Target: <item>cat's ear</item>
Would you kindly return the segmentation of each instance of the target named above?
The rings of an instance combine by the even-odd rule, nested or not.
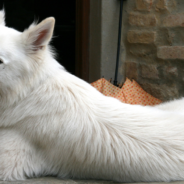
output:
[[[37,25],[32,25],[26,30],[22,33],[22,39],[24,40],[24,44],[29,47],[32,51],[36,51],[43,48],[45,46],[49,43],[52,37],[55,23],[55,19],[52,17],[51,17],[44,20],[40,23]]]
[[[5,27],[5,10],[3,8],[0,12],[0,25],[4,25]]]

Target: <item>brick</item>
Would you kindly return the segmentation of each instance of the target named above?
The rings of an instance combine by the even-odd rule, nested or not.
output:
[[[137,80],[138,76],[138,70],[137,63],[131,62],[126,62],[125,65],[125,69],[126,75],[125,73],[126,77],[129,77],[127,78],[132,79]]]
[[[150,31],[129,31],[127,35],[127,39],[129,43],[139,43],[146,44],[150,44],[155,42],[156,32]]]
[[[129,16],[129,23],[130,25],[139,26],[150,27],[148,26],[152,27],[150,26],[156,26],[157,21],[155,15],[147,15],[134,13],[130,13]]]
[[[137,10],[146,11],[150,11],[152,7],[153,3],[154,0],[136,0],[136,6]]]
[[[173,66],[165,66],[164,69],[164,74],[166,78],[168,78],[172,79],[173,77],[177,77],[178,75],[178,71],[177,67]]]
[[[148,65],[142,64],[141,66],[140,64],[141,77],[151,79],[159,79],[159,72],[156,65]]]
[[[153,84],[149,82],[145,82],[140,80],[138,82],[144,90],[153,96],[163,101],[167,101],[172,99],[177,98],[179,97],[179,93],[177,87],[177,85],[175,84],[168,85],[166,84]]]
[[[143,45],[139,46],[140,45],[133,45],[135,46],[131,45],[131,47],[126,51],[130,51],[128,52],[137,58],[140,57],[138,58],[142,58],[142,59],[147,61],[151,59],[153,55],[154,53],[155,55],[156,50],[151,47],[147,47],[149,46],[145,44],[143,47]]]
[[[184,46],[160,46],[162,47],[158,47],[157,53],[157,57],[161,59],[184,59]]]
[[[184,14],[182,13],[178,14],[171,14],[167,16],[163,19],[162,24],[164,27],[184,27]]]
[[[156,10],[170,10],[172,7],[172,9],[176,7],[176,3],[175,0],[157,0],[156,7],[155,6]]]
[[[156,5],[156,9],[163,10],[168,10],[168,0],[158,0]]]

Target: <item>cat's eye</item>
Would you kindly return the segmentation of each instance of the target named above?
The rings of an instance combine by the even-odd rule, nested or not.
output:
[[[3,61],[0,57],[0,64],[3,64]]]

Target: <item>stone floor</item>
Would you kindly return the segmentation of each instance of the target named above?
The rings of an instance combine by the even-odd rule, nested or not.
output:
[[[16,181],[12,182],[6,181],[0,181],[0,184],[111,184],[115,182],[105,181],[94,181],[90,180],[92,181],[82,180],[61,180],[56,178],[46,177],[44,178],[31,179],[24,181]],[[176,182],[172,182],[167,184],[184,184],[184,181],[178,181]],[[153,184],[165,184],[163,183],[150,183]],[[135,183],[138,184],[142,184],[140,183]],[[120,184],[119,182],[118,184]],[[145,182],[144,184],[146,184]]]

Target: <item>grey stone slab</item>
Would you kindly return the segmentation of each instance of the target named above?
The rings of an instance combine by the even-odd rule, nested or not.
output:
[[[27,179],[29,180],[21,181],[0,181],[0,184],[89,184],[87,183],[92,184],[99,184],[97,183],[104,184],[109,184],[114,182],[106,181],[102,181],[86,180],[64,180],[56,178],[49,177],[45,177],[46,178]]]
[[[87,180],[64,180],[56,178],[49,177],[45,177],[46,178],[27,179],[29,180],[21,181],[0,181],[0,184],[111,184],[116,182],[107,181],[103,181]],[[184,184],[184,181],[178,181],[176,182],[168,182],[168,184]],[[165,183],[159,182],[153,182],[150,184],[163,184]],[[138,184],[149,184],[147,183],[135,183]],[[120,184],[122,183],[117,183]],[[129,184],[131,184],[130,182]]]

